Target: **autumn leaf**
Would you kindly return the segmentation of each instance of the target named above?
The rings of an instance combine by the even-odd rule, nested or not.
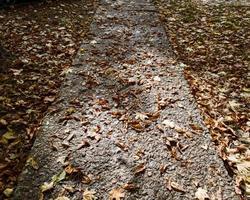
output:
[[[0,140],[0,143],[7,144],[8,144],[10,140],[13,140],[17,138],[16,134],[13,130],[9,129],[5,134],[3,134]]]
[[[83,200],[95,200],[98,198],[95,196],[96,192],[95,191],[86,189],[83,193]]]
[[[175,123],[173,121],[169,120],[168,121],[167,119],[162,122],[162,123],[165,127],[169,128],[173,128],[172,129],[175,127]]]
[[[114,190],[110,191],[109,196],[109,200],[122,200],[125,196],[124,189],[122,188],[115,188],[117,189],[112,189]]]
[[[184,186],[182,186],[176,182],[172,181],[172,179],[170,178],[165,180],[167,181],[167,184],[166,185],[168,190],[171,190],[169,191],[174,190],[180,192],[186,193],[185,192],[187,191],[182,187]]]
[[[40,187],[40,189],[42,193],[52,189],[55,185],[56,184],[65,179],[66,177],[66,172],[63,170],[62,172],[56,175],[55,175],[52,177],[50,182],[44,182]]]
[[[144,128],[141,122],[137,121],[133,121],[129,123],[133,129],[139,132],[143,131],[144,129]]]
[[[142,173],[146,170],[146,167],[144,163],[143,163],[141,164],[140,164],[134,168],[134,172],[136,175]]]
[[[52,180],[51,182],[47,183],[49,182],[44,182],[40,187],[40,189],[42,193],[51,189],[54,187],[54,183]]]
[[[207,190],[203,189],[204,188],[199,187],[195,193],[195,197],[199,200],[204,200],[209,199],[209,197],[207,193]]]
[[[59,196],[61,197],[58,197],[54,200],[70,200],[68,197],[64,196]]]
[[[137,112],[135,118],[135,119],[143,121],[148,118],[148,116],[142,113]]]
[[[127,184],[123,185],[123,189],[130,191],[134,191],[134,190],[138,189],[138,185],[137,187],[135,184],[131,183],[125,183]]]
[[[12,188],[6,188],[3,192],[3,194],[7,197],[11,197],[11,196],[13,193],[14,189]]]
[[[39,167],[37,162],[33,157],[29,157],[26,162],[26,166],[30,166],[35,169],[37,170]]]

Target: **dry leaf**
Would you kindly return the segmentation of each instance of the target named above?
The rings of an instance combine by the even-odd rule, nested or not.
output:
[[[175,182],[171,182],[171,187],[175,190],[181,192],[186,192],[184,188],[182,188],[184,187]]]
[[[128,150],[128,146],[125,144],[121,142],[117,142],[114,144],[123,150],[126,151]]]
[[[155,76],[153,79],[154,81],[159,82],[161,81],[161,78],[159,76]]]
[[[135,118],[135,119],[143,121],[146,119],[148,119],[148,116],[142,113],[137,112]]]
[[[82,141],[77,147],[78,150],[82,148],[89,147],[90,145],[90,143],[86,140],[82,140]]]
[[[40,189],[42,193],[51,189],[54,187],[54,183],[52,180],[49,184],[48,182],[42,183],[44,184],[40,186]]]
[[[82,178],[81,182],[85,184],[90,184],[92,181],[92,179],[90,175],[84,175]]]
[[[80,171],[74,167],[70,164],[70,165],[67,166],[64,171],[68,174],[70,174]]]
[[[70,200],[68,197],[64,196],[59,196],[61,197],[58,197],[54,200]]]
[[[3,193],[6,197],[10,197],[12,194],[14,190],[12,189],[14,188],[6,188],[3,192]]]
[[[171,181],[171,177],[170,179],[167,179],[167,188],[168,190],[172,190],[172,189],[179,192],[185,192],[187,191],[183,188],[184,187],[179,184],[175,182]]]
[[[134,173],[137,174],[144,172],[146,168],[144,164],[143,163],[139,165],[134,168]]]
[[[138,189],[138,186],[134,185],[136,184],[131,183],[127,183],[122,187],[126,190],[131,191]]]
[[[163,166],[163,163],[160,167],[160,173],[162,174],[166,171],[167,167],[167,165],[165,163]]]
[[[118,189],[114,189],[109,193],[110,197],[109,195],[109,200],[120,200],[124,198],[125,196],[124,189],[122,188],[116,188]]]
[[[199,187],[196,192],[195,195],[195,196],[198,200],[202,200],[209,199],[209,197],[207,193],[207,190],[203,189],[204,188]]]
[[[30,166],[35,169],[37,170],[39,168],[38,164],[34,158],[33,157],[29,157],[26,162],[26,166]]]
[[[129,123],[133,129],[139,132],[143,131],[144,129],[144,128],[140,122],[138,121],[133,121]]]
[[[86,189],[83,193],[83,200],[96,200],[97,198],[95,195],[96,192],[95,191]]]
[[[169,120],[165,120],[161,123],[164,125],[166,126],[164,127],[173,128],[175,127],[175,123],[172,121]]]

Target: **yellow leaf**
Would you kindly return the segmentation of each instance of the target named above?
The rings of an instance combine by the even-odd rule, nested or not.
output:
[[[30,166],[35,169],[38,169],[39,167],[36,161],[33,157],[29,157],[27,161],[26,162],[26,166]]]
[[[10,197],[11,196],[13,192],[13,188],[6,188],[3,192],[3,193],[6,197]]]
[[[0,142],[0,143],[7,144],[8,144],[8,141],[11,140],[18,138],[17,137],[14,131],[10,129],[1,137]]]
[[[54,187],[54,183],[52,180],[49,184],[48,182],[42,183],[44,184],[40,186],[41,193],[42,192],[44,192],[49,190],[53,188]]]

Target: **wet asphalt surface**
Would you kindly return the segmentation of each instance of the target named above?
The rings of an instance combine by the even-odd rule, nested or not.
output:
[[[41,194],[39,187],[45,182],[49,182],[52,176],[64,170],[69,164],[79,171],[81,178],[69,175],[44,194],[44,199],[55,199],[62,194],[73,200],[83,199],[82,194],[86,189],[96,191],[95,196],[99,199],[109,199],[111,190],[118,188],[124,188],[124,199],[135,200],[168,199],[175,200],[195,199],[195,193],[199,187],[206,189],[210,197],[215,199],[234,200],[239,199],[234,192],[234,184],[225,167],[217,155],[208,131],[204,126],[196,104],[183,74],[183,64],[176,61],[169,45],[165,32],[153,3],[145,0],[128,1],[101,1],[91,25],[90,38],[82,43],[73,65],[66,73],[65,82],[61,89],[60,97],[52,108],[53,112],[46,116],[31,153],[31,157],[38,162],[38,169],[27,166],[20,177],[18,186],[13,199],[38,199]],[[123,186],[126,184],[134,185],[132,189]],[[88,177],[90,181],[83,181],[83,177]],[[71,192],[64,188],[73,187]]]

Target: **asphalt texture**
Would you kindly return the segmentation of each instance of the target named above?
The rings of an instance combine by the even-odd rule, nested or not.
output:
[[[38,163],[38,170],[28,164],[20,176],[18,186],[12,199],[30,199],[35,200],[41,197],[40,185],[51,181],[51,177],[65,169],[69,164],[84,175],[85,181],[78,177],[67,175],[65,179],[55,184],[53,188],[43,193],[43,199],[55,199],[62,194],[70,199],[74,200],[83,198],[82,194],[86,189],[95,191],[94,196],[100,199],[114,199],[109,192],[116,188],[125,188],[121,195],[126,199],[134,200],[138,199],[143,200],[160,199],[179,200],[194,199],[198,188],[202,188],[206,190],[211,199],[235,200],[240,198],[234,193],[234,183],[222,161],[218,156],[209,134],[203,123],[196,103],[191,93],[183,74],[183,64],[176,61],[169,45],[165,31],[159,19],[158,12],[151,1],[143,0],[123,1],[101,1],[90,28],[90,35],[88,40],[83,41],[73,65],[66,73],[65,81],[61,89],[60,97],[44,120],[38,136],[33,147],[30,157]]]

